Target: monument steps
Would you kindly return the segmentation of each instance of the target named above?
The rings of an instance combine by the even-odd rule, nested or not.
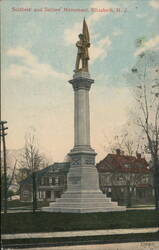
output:
[[[110,206],[112,207],[103,207],[87,208],[80,207],[76,208],[72,207],[68,208],[59,207],[55,208],[49,207],[45,207],[44,210],[46,212],[55,212],[56,214],[56,212],[60,213],[58,212],[65,213],[89,213],[106,212],[110,212],[121,211],[125,211],[125,207],[119,206],[114,207]],[[42,209],[43,211],[43,208]]]
[[[60,203],[76,203],[80,202],[83,203],[87,203],[87,202],[89,203],[94,201],[93,197],[92,199],[90,198],[86,199],[88,198],[76,198],[72,199],[66,198],[60,199],[62,198],[58,198],[57,200],[56,198],[56,202],[59,204]],[[96,199],[96,203],[103,202],[103,198],[96,198],[95,201]],[[111,199],[110,198],[106,198],[105,197],[104,202],[110,203],[111,201]],[[55,204],[55,202],[51,202],[50,205],[53,204]]]
[[[62,198],[68,198],[72,199],[77,198],[83,199],[87,199],[91,198],[90,199],[94,198],[99,199],[106,199],[111,200],[111,198],[105,196],[101,191],[97,192],[98,191],[94,192],[85,191],[81,192],[74,191],[76,192],[70,192],[66,191],[63,195],[62,193]],[[59,199],[61,199],[60,197]]]
[[[83,208],[88,208],[97,207],[95,208],[102,207],[116,207],[117,205],[117,203],[112,203],[114,202],[108,203],[104,202],[98,203],[95,201],[94,202],[80,203],[60,203],[60,204],[58,203],[50,204],[50,207],[54,208],[59,207],[63,207],[64,209],[67,205],[67,208],[74,207],[74,208],[78,208],[79,206]]]

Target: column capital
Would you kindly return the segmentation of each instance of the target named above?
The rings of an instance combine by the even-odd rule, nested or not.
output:
[[[72,80],[68,80],[70,81],[68,82],[72,84],[73,88],[75,91],[81,89],[90,90],[91,84],[95,83],[94,82],[94,80],[90,78],[90,77],[89,73],[85,72],[84,72],[80,71],[82,72],[77,72],[73,75],[73,79]]]

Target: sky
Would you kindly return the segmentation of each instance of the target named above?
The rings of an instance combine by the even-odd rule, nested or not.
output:
[[[97,153],[97,162],[106,156],[105,148],[112,139],[123,127],[127,123],[129,111],[133,103],[133,97],[131,91],[132,85],[127,80],[126,75],[135,64],[137,57],[141,52],[153,49],[157,51],[159,44],[159,0],[79,0],[41,0],[0,0],[1,9],[2,61],[2,119],[8,122],[8,133],[6,140],[8,149],[20,149],[24,146],[26,133],[30,130],[35,131],[39,144],[40,150],[52,161],[63,161],[67,153],[72,149],[74,144],[73,117],[74,100],[72,87],[68,82],[73,76],[77,51],[75,44],[78,39],[78,34],[82,32],[82,24],[84,16],[90,32],[91,42],[89,66],[91,77],[95,81],[91,88],[90,93],[91,137],[91,145]],[[136,48],[136,41],[140,38],[144,39],[141,47]]]

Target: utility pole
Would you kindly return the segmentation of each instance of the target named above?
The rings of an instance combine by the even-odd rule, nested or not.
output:
[[[8,190],[7,183],[7,170],[6,155],[6,149],[5,136],[8,134],[5,132],[8,128],[9,127],[5,127],[5,124],[8,122],[6,121],[0,121],[0,135],[2,139],[3,147],[3,157],[4,173],[4,214],[7,214],[7,188]]]
[[[36,173],[34,169],[32,174],[33,184],[33,213],[35,213],[37,209],[37,196],[36,191],[37,193],[36,186]]]

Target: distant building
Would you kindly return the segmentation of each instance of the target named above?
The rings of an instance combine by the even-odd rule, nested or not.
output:
[[[154,203],[153,176],[151,168],[150,170],[146,160],[138,153],[136,157],[132,156],[123,155],[119,149],[118,149],[115,154],[109,154],[101,161],[96,165],[99,173],[99,178],[100,190],[108,196],[112,198],[112,200],[117,201],[121,204],[124,204],[130,206],[133,204],[143,204]]]
[[[152,170],[149,169],[147,161],[138,153],[136,157],[132,156],[123,155],[120,150],[117,150],[116,154],[109,154],[102,160],[96,165],[99,175],[99,182],[100,188],[107,196],[112,198],[112,200],[117,201],[121,204],[129,205],[136,204],[144,204],[153,203],[154,201],[153,179]],[[54,201],[61,196],[61,195],[67,188],[67,174],[69,170],[70,164],[68,161],[63,163],[55,163],[51,165],[46,168],[36,172],[37,194],[37,199],[40,201]],[[32,177],[30,176],[21,182],[20,187],[20,197],[21,201],[32,201]]]
[[[70,163],[55,163],[52,165],[48,166],[48,167],[36,172],[37,195],[37,200],[40,201],[54,201],[61,196],[62,193],[66,190],[67,186],[67,174],[69,169]],[[21,181],[20,186],[20,200],[23,201],[32,201],[32,176],[28,176],[25,180]]]

